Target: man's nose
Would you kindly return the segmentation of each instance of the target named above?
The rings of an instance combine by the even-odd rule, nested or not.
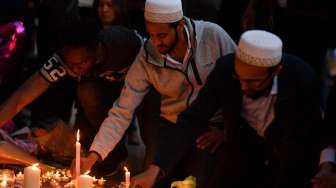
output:
[[[108,5],[104,5],[103,8],[104,13],[105,12],[109,10],[109,9]]]
[[[155,37],[154,37],[152,38],[151,38],[153,45],[157,47],[161,45],[161,41]]]
[[[244,91],[250,90],[255,88],[248,82],[242,81],[241,81],[240,80],[241,89]]]

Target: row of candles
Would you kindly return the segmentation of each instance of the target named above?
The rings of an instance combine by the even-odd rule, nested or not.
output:
[[[24,175],[20,171],[16,176],[12,170],[1,170],[0,179],[0,188],[4,188],[13,187],[15,182],[16,187],[33,188],[40,187],[41,184],[47,182],[53,185],[57,185],[61,184],[65,187],[74,188],[76,184],[71,180],[71,176],[69,170],[57,170],[49,171],[45,173],[41,176],[41,171],[37,164],[24,168]],[[103,178],[97,179],[88,175],[89,174],[80,175],[78,181],[79,183],[78,187],[84,188],[89,187],[91,188],[94,185],[103,186],[106,180]],[[60,187],[58,186],[52,186],[55,187]]]
[[[103,186],[105,181],[103,178],[97,180],[96,178],[89,175],[89,171],[83,174],[80,174],[80,157],[81,145],[79,141],[80,137],[79,129],[77,132],[76,148],[75,169],[76,170],[75,175],[75,188],[92,188],[94,183],[98,183],[99,186]],[[39,188],[41,183],[40,179],[41,175],[41,170],[38,166],[38,164],[34,164],[34,165],[26,167],[24,170],[24,174],[20,173],[16,175],[15,181],[22,182],[23,180],[23,188]],[[62,177],[58,170],[56,173],[48,172],[42,176],[42,180],[53,180],[65,182],[69,181],[70,177],[63,173]],[[125,184],[126,188],[130,188],[130,173],[128,169],[124,166],[125,174]],[[6,174],[4,174],[0,183],[0,188],[4,188],[8,186],[7,185],[8,180]],[[71,181],[69,184],[73,184]],[[68,187],[72,187],[71,185]]]
[[[78,129],[77,133],[77,137],[75,146],[76,148],[76,154],[75,163],[76,175],[75,180],[76,178],[76,188],[82,188],[91,187],[92,185],[92,177],[88,175],[89,172],[86,173],[82,175],[80,175],[80,161],[81,145],[79,139],[80,141],[80,133]],[[126,166],[125,168],[124,166],[125,174],[125,184],[126,188],[130,188],[130,173]],[[91,186],[86,186],[86,185],[90,185]]]

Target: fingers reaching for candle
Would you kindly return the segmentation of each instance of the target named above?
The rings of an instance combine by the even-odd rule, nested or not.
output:
[[[81,157],[80,160],[80,172],[81,174],[89,170],[91,170],[92,167],[98,159],[98,156],[94,153],[90,153],[89,156],[85,157]],[[74,178],[76,174],[76,164],[75,160],[73,160],[70,167],[71,174]]]
[[[147,170],[142,173],[135,176],[131,179],[131,188],[150,188],[154,186],[156,179],[160,171],[160,168],[154,165],[151,165]]]
[[[217,150],[219,146],[223,144],[223,143],[226,139],[226,136],[224,131],[220,129],[214,128],[209,131],[203,134],[196,140],[197,146],[198,148],[203,150],[206,149],[213,153]]]

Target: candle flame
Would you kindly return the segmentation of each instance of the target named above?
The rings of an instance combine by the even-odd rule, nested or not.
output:
[[[80,138],[80,130],[78,128],[77,133],[77,142],[79,142]]]
[[[39,165],[40,164],[36,163],[31,166],[35,167],[38,167]]]
[[[129,172],[128,168],[125,166],[124,165],[124,170],[127,172]]]
[[[5,178],[1,183],[1,187],[7,187],[7,180]]]
[[[88,175],[90,172],[90,170],[89,170],[85,172],[84,175]]]

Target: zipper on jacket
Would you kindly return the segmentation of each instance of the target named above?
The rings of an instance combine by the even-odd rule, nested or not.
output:
[[[194,59],[194,48],[192,45],[191,50],[191,58],[192,58],[190,63],[191,63],[194,74],[195,77],[198,84],[199,85],[201,86],[203,84],[200,76],[198,71],[196,63]],[[192,30],[193,28],[193,33],[194,41],[196,41],[196,25],[193,19],[189,19],[191,24]]]
[[[194,87],[191,82],[189,78],[187,73],[184,73],[188,82],[191,86],[192,88],[191,92],[188,97],[187,100],[187,107],[190,107],[190,102],[192,95],[193,94],[195,89],[194,88]],[[187,64],[186,70],[188,70],[189,64]]]
[[[195,77],[198,84],[198,85],[202,85],[202,81],[199,74],[196,63],[195,62],[193,57],[191,57],[192,59],[190,61],[191,66]],[[193,56],[193,53],[192,54]],[[188,65],[187,66],[188,68]]]
[[[188,83],[191,87],[191,91],[187,98],[186,103],[187,107],[190,107],[190,102],[192,95],[193,94],[195,89],[192,83],[189,78],[187,73],[180,70],[179,69],[167,66],[166,63],[167,59],[165,57],[164,64],[164,68],[165,68],[177,71],[183,74],[185,77]],[[189,63],[188,62],[186,69],[187,71],[188,69]]]

